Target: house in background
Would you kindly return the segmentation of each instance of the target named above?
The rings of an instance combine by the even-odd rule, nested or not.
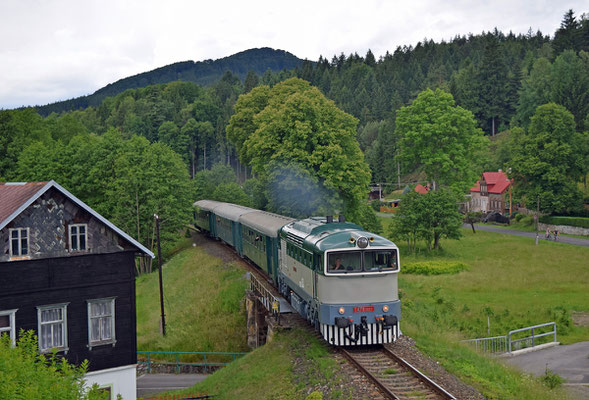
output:
[[[38,336],[40,353],[50,352],[54,347],[73,364],[79,364],[85,359],[89,360],[89,371],[85,378],[90,385],[96,383],[115,399],[118,393],[126,400],[136,399],[136,349],[135,260],[137,256],[153,257],[153,253],[111,223],[54,181],[22,183],[0,183],[0,269],[2,276],[0,283],[0,333],[9,335],[14,343],[20,330],[34,330]]]
[[[496,211],[502,214],[509,214],[509,210],[511,187],[512,182],[508,178],[506,174],[500,168],[497,172],[484,172],[482,176],[470,190],[471,198],[468,206],[468,210],[474,212],[479,212],[488,213]]]

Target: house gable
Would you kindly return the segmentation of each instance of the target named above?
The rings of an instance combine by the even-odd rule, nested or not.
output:
[[[52,180],[48,182],[15,184],[0,184],[0,199],[3,205],[0,209],[0,262],[12,260],[45,258],[97,253],[109,253],[123,251],[133,251],[153,257],[153,253],[118,228]],[[13,230],[21,231],[28,241],[27,255],[16,257],[11,247],[11,234],[18,236]],[[83,232],[83,243],[78,241],[78,236],[74,235],[72,244],[70,235],[79,233],[78,228]],[[79,244],[85,245],[81,250]]]

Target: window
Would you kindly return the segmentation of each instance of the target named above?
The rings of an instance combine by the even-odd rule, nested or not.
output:
[[[13,309],[15,310],[0,311],[0,336],[7,334],[10,338],[13,345],[15,345],[15,314],[18,309]]]
[[[69,230],[70,246],[71,251],[85,251],[87,248],[86,243],[87,245],[87,237],[86,233],[87,229],[87,224],[74,224],[69,226]]]
[[[116,342],[115,337],[115,298],[88,300],[88,321],[89,347],[106,344],[114,344]]]
[[[65,304],[61,304],[38,307],[38,319],[39,347],[41,352],[47,352],[54,348],[67,351],[67,303]]]
[[[11,257],[18,256],[27,256],[29,253],[29,228],[16,228],[14,229],[9,229],[10,239],[10,253]]]

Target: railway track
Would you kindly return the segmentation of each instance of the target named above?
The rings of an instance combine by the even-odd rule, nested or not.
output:
[[[381,346],[357,349],[353,348],[338,348],[342,355],[351,363],[375,385],[380,389],[385,398],[399,400],[413,399],[426,400],[434,400],[457,399],[415,368],[386,348]]]

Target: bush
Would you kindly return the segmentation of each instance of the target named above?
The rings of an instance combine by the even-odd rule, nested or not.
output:
[[[542,382],[548,387],[551,389],[554,389],[560,386],[561,386],[564,381],[564,379],[557,374],[547,369],[545,373],[541,378]]]
[[[520,220],[522,224],[526,226],[530,226],[534,224],[534,221],[533,216],[525,216],[520,219]]]
[[[402,272],[409,274],[432,275],[451,274],[455,274],[468,269],[467,265],[463,263],[455,261],[423,261],[421,262],[416,262],[405,264],[402,269]]]
[[[516,221],[519,222],[526,216],[523,214],[516,214],[515,217]]]
[[[553,216],[542,216],[539,221],[546,224],[557,225],[565,225],[578,227],[585,228],[589,228],[589,218],[577,217]]]

